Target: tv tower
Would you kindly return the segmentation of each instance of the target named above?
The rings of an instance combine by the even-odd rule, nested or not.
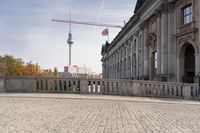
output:
[[[71,12],[70,10],[69,17],[69,22],[70,20],[69,25],[69,29],[68,38],[67,42],[69,46],[69,66],[71,66],[71,48],[73,43],[71,29]]]
[[[71,24],[77,24],[81,25],[94,26],[107,27],[116,28],[120,28],[120,29],[124,27],[120,25],[107,24],[101,23],[87,22],[77,21],[71,20],[71,10],[69,13],[69,20],[62,20],[52,19],[52,21],[65,23],[69,23],[69,31],[68,38],[67,42],[69,46],[69,66],[71,66],[71,48],[73,43],[71,29]]]

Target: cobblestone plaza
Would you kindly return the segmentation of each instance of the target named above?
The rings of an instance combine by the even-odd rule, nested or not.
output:
[[[200,113],[199,115],[200,107],[200,103],[196,101],[177,100],[167,99],[163,99],[128,97],[113,96],[87,95],[57,94],[19,94],[0,94],[0,133],[13,132],[22,132],[26,133],[31,132],[37,133],[38,132],[42,133],[49,132],[57,133],[68,132],[122,132],[141,133],[145,132],[150,133],[150,132],[157,133],[166,132],[183,133],[200,133]]]

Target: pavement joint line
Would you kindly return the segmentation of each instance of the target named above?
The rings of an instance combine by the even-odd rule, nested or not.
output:
[[[39,99],[64,99],[68,100],[66,99],[77,100],[84,100],[93,101],[91,100],[99,101],[97,100],[105,101],[109,101],[113,102],[111,101],[122,102],[130,102],[147,103],[153,103],[170,104],[178,104],[189,105],[193,105],[197,106],[200,105],[200,102],[194,101],[181,100],[173,99],[175,101],[170,100],[172,99],[165,98],[167,99],[163,98],[159,98],[143,97],[125,97],[121,96],[117,97],[113,96],[111,97],[120,98],[148,98],[148,100],[154,100],[156,101],[151,101],[143,100],[145,101],[137,100],[132,99],[134,100],[123,99],[117,100],[119,99],[110,99],[102,98],[98,98],[92,97],[94,98],[78,97],[74,98],[66,97],[61,97],[49,96],[51,97],[47,96],[48,97],[42,96],[44,97],[38,96],[13,96],[15,95],[11,96],[4,96],[0,95],[0,98],[10,98],[17,99],[15,98],[28,99],[32,99],[30,98]],[[96,96],[109,96],[107,95],[93,95]],[[158,101],[159,99],[163,100],[167,100],[165,101]],[[76,94],[75,94],[72,96],[76,96]],[[88,96],[90,96],[92,95],[88,95]],[[83,95],[86,96],[87,96],[87,95]],[[79,94],[78,96],[80,96]]]

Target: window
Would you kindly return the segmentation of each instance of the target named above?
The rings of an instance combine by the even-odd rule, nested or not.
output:
[[[152,53],[153,58],[152,59],[152,64],[153,62],[152,66],[153,68],[152,69],[153,73],[152,74],[154,75],[152,75],[154,79],[157,74],[158,62],[158,60],[157,51],[156,51]]]
[[[133,51],[136,51],[136,42],[137,40],[135,38],[134,42]]]
[[[182,9],[183,19],[182,17],[183,25],[193,22],[192,21],[192,5],[190,4],[182,8]]]
[[[139,47],[140,49],[142,45],[142,36],[140,34],[139,39],[140,41],[139,44],[140,42]]]
[[[155,52],[153,53],[154,63],[154,68],[157,69],[158,67],[158,62],[157,64],[158,61],[157,52]]]

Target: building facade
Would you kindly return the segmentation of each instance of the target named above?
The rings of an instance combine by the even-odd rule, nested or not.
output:
[[[122,79],[147,80],[155,80],[175,82],[186,82],[190,83],[197,82],[197,76],[200,71],[200,52],[199,54],[200,44],[199,30],[200,26],[200,0],[138,0],[135,9],[134,14],[112,42],[102,46],[102,68],[103,78]]]

